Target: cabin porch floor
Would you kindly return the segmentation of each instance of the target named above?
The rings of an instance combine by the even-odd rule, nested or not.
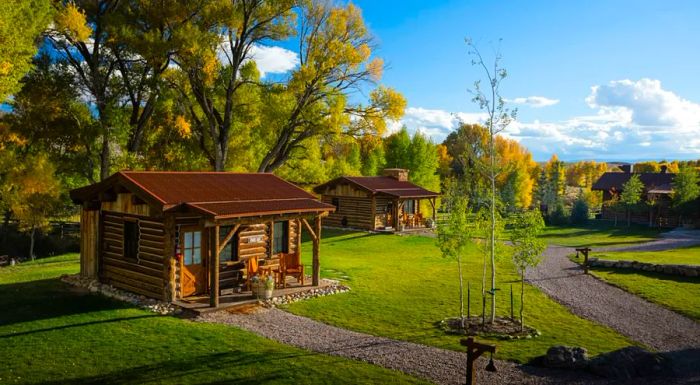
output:
[[[231,289],[223,289],[219,299],[219,307],[210,307],[210,298],[208,294],[193,296],[173,301],[174,304],[184,309],[200,313],[205,313],[224,310],[247,305],[256,304],[259,300],[250,290],[246,291],[236,292]],[[299,293],[328,286],[332,283],[322,279],[317,287],[311,284],[311,277],[305,277],[306,284],[302,285],[291,277],[289,277],[286,288],[275,288],[272,297],[283,297],[287,295]]]

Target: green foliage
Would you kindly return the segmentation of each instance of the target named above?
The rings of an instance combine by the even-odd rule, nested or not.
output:
[[[571,209],[570,222],[575,225],[584,225],[588,222],[589,218],[589,206],[584,194],[580,194],[575,201]]]
[[[693,205],[697,206],[697,200],[700,196],[700,177],[697,170],[687,166],[683,166],[675,177],[673,185],[672,202],[673,207],[676,211],[681,212],[686,211],[690,213],[697,210],[697,207],[692,207]]]
[[[545,242],[540,237],[545,227],[544,221],[541,213],[537,210],[532,210],[521,213],[515,214],[511,220],[512,228],[510,232],[510,239],[513,246],[513,252],[512,256],[514,264],[520,274],[524,274],[526,268],[537,266],[541,260],[541,255],[544,251],[546,247]]]
[[[20,89],[20,79],[30,70],[32,57],[36,54],[41,33],[49,24],[51,13],[51,4],[49,0],[5,0],[0,3],[0,103],[4,102],[7,97]]]
[[[628,181],[624,183],[622,187],[622,191],[620,195],[620,201],[627,206],[630,207],[637,205],[641,201],[642,197],[641,196],[644,189],[644,185],[641,180],[638,174],[633,174]]]

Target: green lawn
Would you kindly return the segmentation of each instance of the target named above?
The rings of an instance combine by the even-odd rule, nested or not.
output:
[[[375,235],[324,230],[321,248],[322,276],[344,280],[353,290],[347,293],[296,303],[287,307],[291,312],[309,317],[334,325],[367,333],[453,349],[460,350],[459,337],[447,335],[435,327],[435,323],[446,317],[458,315],[458,285],[456,261],[442,258],[433,238],[417,236]],[[610,329],[577,317],[533,287],[526,286],[526,323],[538,329],[543,335],[530,340],[510,341],[497,341],[499,358],[523,362],[545,353],[550,346],[561,344],[586,347],[592,355],[630,345],[629,340]],[[465,262],[465,280],[470,282],[472,289],[472,314],[480,313],[481,257],[472,251]],[[500,261],[498,280],[500,288],[497,307],[501,315],[509,314],[509,287],[517,278],[509,261]],[[310,265],[311,245],[306,241],[303,246],[304,263]],[[513,285],[517,293],[519,287],[517,283]]]
[[[73,254],[0,269],[0,384],[149,384],[168,383],[187,384],[262,383],[423,383],[415,378],[367,364],[330,356],[317,354],[283,345],[235,328],[222,325],[195,323],[174,317],[162,316],[98,296],[73,289],[56,279],[59,275],[78,272],[77,256]]]
[[[597,257],[601,259],[614,260],[630,260],[658,264],[677,264],[700,265],[700,246],[695,246],[668,250],[651,252],[647,251],[643,252],[639,251],[617,252],[602,252],[592,254],[593,257]]]
[[[700,278],[681,277],[641,271],[614,269],[593,268],[589,271],[596,276],[629,292],[640,296],[652,302],[659,304],[696,320],[700,321]]]
[[[543,233],[543,238],[549,243],[563,246],[576,247],[581,247],[585,246],[592,247],[621,246],[654,240],[660,234],[661,230],[657,229],[652,229],[646,226],[638,225],[633,225],[629,227],[622,223],[617,226],[613,226],[612,222],[596,221],[588,225],[578,226],[548,226]]]

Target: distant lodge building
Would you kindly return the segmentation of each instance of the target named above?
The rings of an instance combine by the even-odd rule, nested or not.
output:
[[[336,208],[324,221],[324,225],[370,230],[389,231],[422,228],[428,227],[435,224],[436,206],[436,199],[440,194],[425,189],[408,181],[408,170],[402,169],[384,169],[384,176],[357,177],[345,176],[337,178],[314,188],[314,192],[320,195],[323,203],[332,205]],[[431,212],[425,213],[421,212],[420,202],[426,200],[430,203]]]
[[[307,230],[313,243],[312,286],[319,286],[319,252],[321,232],[321,218],[334,210],[334,206],[322,203],[313,195],[271,174],[242,174],[223,172],[154,172],[122,171],[98,183],[70,191],[73,202],[81,205],[81,275],[136,293],[166,301],[199,301],[208,298],[211,306],[219,306],[220,293],[225,288],[250,288],[251,273],[260,268],[277,269],[283,279],[292,272],[291,265],[299,270],[302,227]],[[303,265],[294,277],[303,285]]]
[[[616,196],[618,199],[625,183],[634,175],[638,175],[644,186],[641,202],[656,202],[645,210],[633,210],[630,214],[631,222],[653,226],[666,227],[679,227],[678,216],[671,213],[671,195],[673,191],[673,181],[676,174],[667,172],[666,166],[662,166],[662,171],[657,173],[634,173],[632,165],[621,166],[622,172],[606,172],[594,183],[591,189],[595,191],[603,191],[603,202],[601,214],[602,219],[627,221],[627,213],[625,209],[613,206]]]

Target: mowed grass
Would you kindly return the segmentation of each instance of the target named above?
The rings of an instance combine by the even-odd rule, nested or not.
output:
[[[700,277],[682,277],[642,271],[605,268],[596,268],[588,270],[595,276],[636,295],[694,319],[700,321]]]
[[[341,280],[353,289],[349,292],[288,305],[288,311],[316,319],[326,323],[366,333],[457,350],[464,350],[459,344],[460,337],[446,334],[436,327],[436,323],[447,317],[457,316],[459,311],[457,266],[454,260],[442,258],[433,238],[418,236],[376,235],[335,231],[324,229],[320,260],[322,276]],[[498,346],[497,357],[524,363],[544,353],[552,345],[584,346],[591,355],[613,350],[632,344],[629,340],[610,329],[577,317],[529,284],[526,288],[525,309],[525,322],[539,330],[543,335],[533,339],[513,341],[491,341]],[[498,286],[497,305],[498,315],[510,315],[510,286],[512,283],[516,298],[516,315],[519,307],[519,280],[509,259],[498,262]],[[482,257],[473,249],[464,259],[465,281],[471,284],[471,314],[481,314],[481,301],[480,288],[482,272]],[[311,243],[305,241],[302,252],[305,264],[311,265]]]
[[[178,384],[271,383],[290,384],[419,383],[423,381],[399,373],[356,361],[318,354],[280,344],[232,327],[222,325],[197,323],[169,316],[162,316],[95,295],[73,289],[58,280],[60,274],[78,272],[77,255],[68,255],[0,269],[0,375],[0,384]]]
[[[577,226],[548,226],[543,233],[542,238],[551,244],[573,247],[591,247],[622,246],[651,241],[657,238],[662,231],[641,225],[633,225],[629,228],[622,221],[618,222],[618,226],[613,226],[613,222],[603,221],[594,221],[587,225]]]
[[[603,252],[591,254],[593,257],[597,257],[601,259],[614,260],[630,260],[649,263],[660,264],[677,264],[700,265],[700,246],[695,246],[661,251],[638,251],[616,252]]]

